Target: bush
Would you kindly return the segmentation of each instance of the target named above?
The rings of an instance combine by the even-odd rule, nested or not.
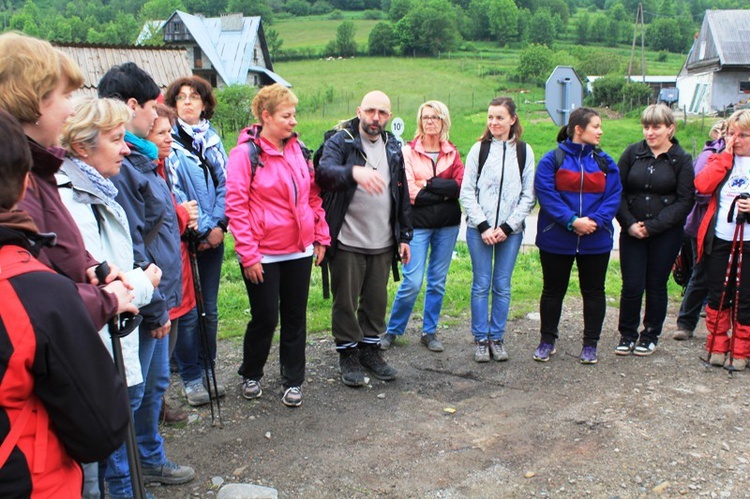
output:
[[[362,15],[362,19],[369,20],[378,20],[382,18],[381,12],[377,10],[375,10],[369,9],[371,10],[367,10],[363,11]]]
[[[623,76],[613,75],[609,75],[598,79],[593,84],[593,97],[596,105],[603,106],[614,106],[622,102],[622,90],[627,80]]]
[[[395,54],[395,47],[396,37],[395,32],[391,23],[385,21],[381,21],[374,26],[369,34],[368,45],[369,54],[379,56],[387,56]]]
[[[659,62],[667,62],[668,58],[668,52],[666,51],[660,51],[657,55],[657,56],[656,60]]]
[[[332,20],[341,20],[344,18],[343,14],[339,9],[335,9],[329,14],[328,18]]]
[[[217,102],[214,115],[212,122],[220,131],[223,137],[225,132],[233,133],[245,127],[252,122],[251,111],[251,103],[255,93],[255,88],[251,86],[242,84],[235,84],[215,90],[215,95]]]
[[[324,0],[317,0],[311,7],[311,13],[314,15],[323,15],[331,13],[334,9],[330,3]]]
[[[521,52],[517,69],[517,75],[521,81],[540,84],[544,82],[553,68],[553,52],[547,46],[532,44]]]

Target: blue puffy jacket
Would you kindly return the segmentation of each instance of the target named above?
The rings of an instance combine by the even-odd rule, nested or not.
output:
[[[535,178],[535,189],[540,208],[537,231],[536,245],[542,250],[550,253],[570,255],[579,254],[599,254],[611,251],[613,244],[613,226],[612,221],[619,207],[622,188],[617,166],[610,156],[605,153],[595,151],[592,146],[579,144],[567,140],[558,146],[565,152],[565,158],[559,169],[555,165],[554,150],[547,153],[538,163]],[[572,230],[571,223],[577,217],[589,217],[597,223],[597,230],[587,236],[578,236]],[[606,172],[602,171],[593,154],[606,158],[608,167]]]

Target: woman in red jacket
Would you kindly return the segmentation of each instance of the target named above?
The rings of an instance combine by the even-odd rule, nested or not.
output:
[[[246,329],[242,364],[238,372],[243,378],[242,394],[248,401],[262,395],[261,380],[276,326],[281,312],[280,359],[284,394],[281,401],[291,408],[302,404],[301,386],[305,371],[306,313],[312,262],[320,264],[330,243],[330,237],[312,165],[294,130],[297,123],[295,116],[298,99],[289,89],[278,83],[261,89],[252,101],[252,112],[259,123],[245,129],[240,134],[237,146],[231,151],[228,162],[226,209],[249,299],[252,317]]]
[[[698,232],[698,258],[706,258],[706,279],[709,292],[706,310],[706,325],[709,332],[706,345],[710,364],[736,370],[745,370],[750,354],[750,243],[750,231],[744,232],[746,221],[750,220],[750,110],[738,110],[727,121],[726,149],[722,152],[711,156],[706,166],[695,178],[695,188],[701,194],[713,194]],[[730,327],[734,330],[731,340],[728,334]],[[739,260],[743,264],[738,268]],[[741,247],[742,255],[738,252]]]

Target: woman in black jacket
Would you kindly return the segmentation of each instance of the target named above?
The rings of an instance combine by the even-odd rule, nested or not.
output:
[[[616,355],[649,356],[655,350],[666,314],[667,304],[667,283],[672,265],[680,249],[685,220],[692,207],[694,195],[692,157],[680,147],[674,136],[675,121],[671,110],[664,105],[649,105],[640,116],[645,140],[629,145],[618,161],[623,190],[617,218],[621,226],[620,243],[620,257],[622,277],[622,285],[618,328],[622,338],[616,348]],[[642,332],[638,333],[641,315],[641,303],[645,291],[646,299]]]

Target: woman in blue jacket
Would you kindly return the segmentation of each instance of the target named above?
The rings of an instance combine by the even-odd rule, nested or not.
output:
[[[600,115],[590,108],[578,108],[571,113],[568,125],[563,127],[558,135],[559,149],[548,152],[538,163],[535,179],[535,188],[540,207],[536,243],[539,248],[543,274],[543,289],[540,301],[541,341],[533,355],[534,361],[547,362],[555,351],[563,300],[567,290],[573,262],[577,264],[584,309],[583,347],[580,356],[581,364],[595,364],[597,360],[597,347],[606,311],[605,278],[613,242],[613,220],[620,204],[621,184],[617,167],[611,157],[598,149],[602,132]]]

